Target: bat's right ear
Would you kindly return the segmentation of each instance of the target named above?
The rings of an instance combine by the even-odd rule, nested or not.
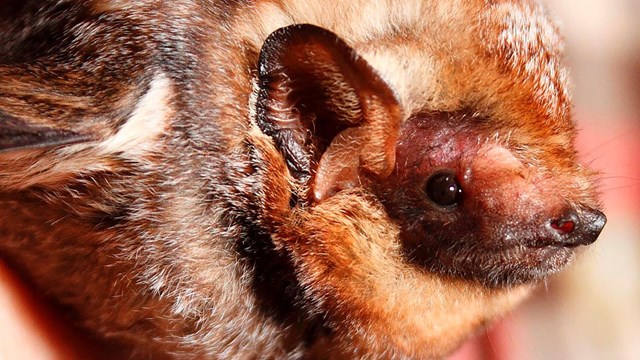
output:
[[[40,124],[19,119],[6,114],[0,110],[0,153],[18,150],[31,149],[40,149],[73,144],[91,140],[91,136],[63,129],[52,127],[50,125]]]
[[[342,40],[330,31],[311,25],[304,24],[290,26],[277,30],[268,37],[262,48],[259,61],[258,94],[256,102],[256,121],[262,132],[271,137],[283,157],[293,177],[300,186],[298,198],[303,201],[322,201],[339,191],[359,186],[372,177],[384,177],[390,174],[395,163],[395,149],[401,118],[400,107],[392,91],[367,62]]]

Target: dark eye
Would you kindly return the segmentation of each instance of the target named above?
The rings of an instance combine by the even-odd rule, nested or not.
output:
[[[459,203],[462,198],[462,189],[453,172],[448,170],[441,171],[434,174],[428,179],[425,190],[432,202],[441,207],[450,207]]]

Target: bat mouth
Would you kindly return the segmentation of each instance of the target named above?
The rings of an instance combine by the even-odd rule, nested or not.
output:
[[[511,286],[540,281],[555,273],[562,271],[570,262],[578,245],[555,242],[539,241],[513,247],[496,252],[488,249],[476,259],[480,264],[484,264],[486,270],[484,276],[478,277],[482,282],[492,287]],[[474,272],[480,270],[476,267]]]
[[[569,264],[578,245],[549,241],[545,239],[539,239],[535,241],[529,241],[525,244],[520,243],[509,246],[492,247],[478,246],[461,247],[454,250],[440,251],[436,254],[435,259],[430,265],[431,270],[441,273],[441,274],[479,282],[488,287],[493,288],[508,287],[541,281],[547,277],[562,270]]]
[[[505,254],[497,254],[497,256],[503,258],[506,256],[507,258],[512,257],[526,261],[535,259],[539,257],[539,261],[542,262],[549,260],[549,256],[554,256],[557,254],[565,254],[570,255],[575,252],[575,248],[580,245],[551,242],[549,243],[538,244],[538,243],[523,245],[514,247],[508,250],[503,250]],[[530,263],[531,267],[535,267],[542,264]]]
[[[558,248],[574,249],[582,245],[578,244],[566,243],[554,241],[548,242],[550,241],[544,241],[542,242],[536,242],[524,245],[527,248],[533,249]]]
[[[539,249],[558,249],[562,248],[567,249],[574,249],[585,244],[565,241],[561,239],[544,237],[526,238],[515,242],[508,237],[502,239],[495,244],[491,244],[485,245],[487,251],[497,252],[524,251],[533,251]]]

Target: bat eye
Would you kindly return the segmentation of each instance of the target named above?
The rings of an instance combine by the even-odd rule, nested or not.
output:
[[[451,207],[456,205],[462,200],[462,188],[457,180],[453,171],[447,170],[437,172],[430,176],[427,182],[425,190],[427,195],[433,203],[441,207]]]

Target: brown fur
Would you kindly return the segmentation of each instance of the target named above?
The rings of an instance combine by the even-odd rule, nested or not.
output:
[[[64,308],[75,322],[101,339],[119,346],[127,357],[230,358],[442,358],[494,318],[506,312],[527,294],[533,282],[565,267],[577,242],[592,243],[604,224],[589,171],[576,162],[566,70],[560,65],[561,40],[541,6],[533,1],[244,1],[10,1],[0,13],[0,102],[0,247],[2,253],[37,289]],[[440,209],[424,198],[424,181],[443,167],[457,171],[466,197],[456,210]],[[572,235],[548,244],[548,222],[561,218],[571,208],[581,219]],[[515,249],[505,249],[511,236],[518,239]]]

